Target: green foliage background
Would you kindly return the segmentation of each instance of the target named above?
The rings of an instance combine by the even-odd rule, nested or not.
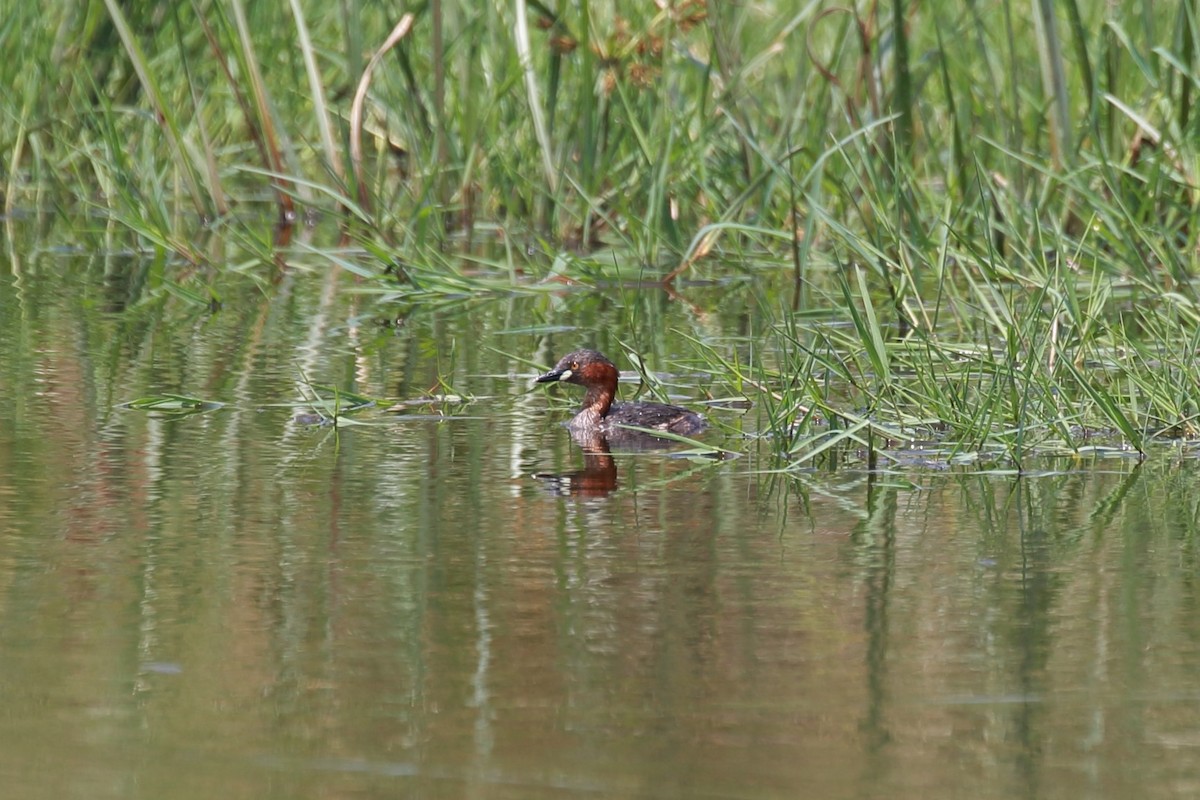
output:
[[[1192,3],[913,2],[572,2],[245,4],[240,0],[21,5],[8,0],[3,13],[0,114],[4,201],[10,249],[14,220],[36,217],[45,232],[64,224],[96,246],[149,253],[174,294],[202,301],[230,270],[263,278],[299,262],[352,271],[390,297],[497,290],[526,291],[548,275],[587,282],[606,276],[764,280],[763,310],[777,336],[752,359],[784,425],[821,409],[844,418],[812,371],[839,376],[843,395],[869,425],[933,423],[976,443],[999,435],[1020,451],[1032,429],[1075,448],[1078,425],[1106,428],[1139,450],[1148,436],[1191,432],[1195,406],[1197,127],[1197,18]],[[354,96],[368,63],[402,19],[404,35],[382,55],[364,91],[361,157],[353,156]],[[339,234],[296,245],[288,222],[336,221]],[[815,309],[828,309],[849,328],[820,329],[805,322]],[[723,371],[730,356],[710,347],[699,352]]]

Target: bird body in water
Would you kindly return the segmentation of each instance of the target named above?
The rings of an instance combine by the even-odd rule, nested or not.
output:
[[[677,406],[653,402],[620,402],[615,400],[620,371],[611,361],[597,351],[582,349],[564,356],[553,369],[537,378],[538,383],[565,382],[584,386],[586,391],[582,408],[567,425],[574,432],[596,432],[608,436],[634,433],[621,426],[630,426],[691,436],[707,427],[704,418],[694,412]]]

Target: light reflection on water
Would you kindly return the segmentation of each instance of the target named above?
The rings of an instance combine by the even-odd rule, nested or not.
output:
[[[0,770],[14,797],[560,797],[1187,796],[1198,787],[1200,615],[1196,613],[1195,470],[1190,462],[1119,463],[1016,480],[955,469],[874,476],[848,471],[769,475],[753,447],[741,460],[684,459],[657,452],[582,452],[520,365],[465,349],[478,316],[437,319],[402,333],[361,331],[358,344],[310,328],[314,309],[345,319],[323,294],[296,290],[292,307],[265,321],[256,306],[230,307],[205,325],[132,326],[51,295],[40,322],[2,321],[8,341],[57,342],[0,364],[0,678],[6,713],[0,728]],[[473,404],[419,409],[397,418],[372,410],[342,430],[293,424],[297,377],[290,342],[300,342],[308,378],[387,397],[423,397],[445,377]],[[113,407],[143,392],[180,390],[232,403],[220,410],[175,420]],[[525,355],[564,349],[529,334]]]

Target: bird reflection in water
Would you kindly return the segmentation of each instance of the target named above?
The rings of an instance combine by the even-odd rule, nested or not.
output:
[[[583,469],[559,473],[535,473],[534,477],[542,481],[545,486],[557,495],[587,498],[605,497],[618,487],[618,472],[613,452],[643,452],[669,449],[680,446],[678,442],[631,430],[613,430],[607,436],[594,429],[582,430],[569,429],[572,440],[583,451]]]
[[[583,450],[584,462],[581,470],[559,473],[535,473],[534,477],[542,481],[544,485],[554,493],[562,496],[595,497],[602,497],[607,495],[617,487],[617,469],[607,440],[601,434],[577,435],[573,432],[571,437]]]

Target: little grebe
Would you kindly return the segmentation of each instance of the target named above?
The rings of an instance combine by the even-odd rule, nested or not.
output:
[[[587,389],[582,408],[567,425],[573,431],[596,431],[609,435],[625,431],[619,426],[632,426],[689,435],[702,431],[707,423],[700,415],[677,406],[651,402],[614,402],[619,376],[618,368],[603,355],[593,350],[584,349],[573,352],[563,357],[551,371],[537,378],[535,382],[542,383],[562,381],[582,385]]]

